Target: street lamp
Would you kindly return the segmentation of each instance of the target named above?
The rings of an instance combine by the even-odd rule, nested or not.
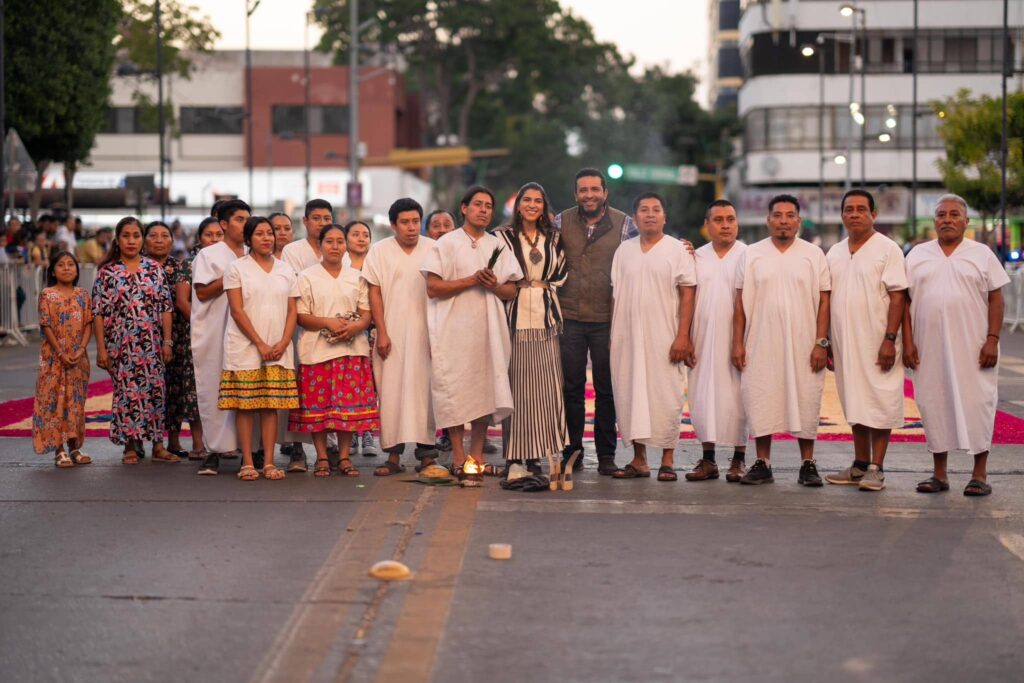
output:
[[[860,21],[860,48],[858,57],[861,85],[860,107],[858,112],[854,112],[851,103],[851,113],[857,123],[861,126],[860,145],[861,183],[862,188],[866,186],[866,87],[865,82],[867,49],[866,22],[866,10],[851,2],[840,4],[839,13],[844,17],[851,18],[852,28],[854,39],[851,49],[851,57],[857,43],[858,17]]]
[[[246,107],[247,129],[246,140],[248,163],[248,201],[254,204],[254,184],[253,177],[254,171],[253,148],[253,94],[252,71],[250,40],[250,31],[251,17],[259,5],[261,0],[245,0],[246,13],[245,30],[245,58],[246,80]]]

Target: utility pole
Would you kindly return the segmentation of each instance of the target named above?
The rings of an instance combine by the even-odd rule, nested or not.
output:
[[[1007,242],[1008,233],[1006,222],[1007,189],[1008,125],[1007,94],[1007,79],[1011,72],[1008,12],[1008,0],[1003,0],[1003,30],[1002,34],[1003,48],[1003,64],[1001,81],[1002,89],[1002,109],[1001,162],[1001,192],[1000,199],[1001,241],[1000,258],[1005,264],[1009,251],[1009,246]]]
[[[350,18],[349,75],[349,158],[350,180],[347,190],[347,202],[349,214],[349,220],[355,220],[358,216],[362,201],[362,189],[359,183],[359,166],[360,162],[358,154],[359,138],[359,79],[358,60],[360,27],[359,26],[358,0],[349,0]]]
[[[309,26],[312,19],[312,13],[307,13],[304,40],[304,52],[303,57],[304,73],[303,77],[304,93],[304,133],[303,137],[304,143],[305,166],[304,173],[304,202],[308,203],[310,199],[310,181],[312,160],[311,147],[311,127],[310,123],[311,87],[310,51],[309,42]]]
[[[5,118],[6,114],[5,107],[4,55],[5,46],[4,35],[5,25],[4,0],[0,0],[0,133],[3,153],[8,157],[6,159],[0,158],[0,219],[6,220],[3,216],[5,204],[3,194],[7,187],[6,180],[6,163],[12,162],[12,155],[7,153],[6,133],[7,134]],[[11,193],[13,198],[13,183]],[[11,201],[12,208],[15,202]]]
[[[161,0],[155,0],[155,21],[156,57],[158,96],[158,124],[159,146],[159,172],[160,214],[161,220],[165,220],[167,207],[165,174],[166,142],[165,136],[166,126],[164,106],[163,75],[163,54],[161,8]]]
[[[913,7],[913,26],[912,79],[912,112],[911,123],[912,159],[912,174],[910,212],[910,235],[912,241],[917,238],[917,224],[916,220],[918,179],[917,161],[918,141],[918,82],[919,60],[918,48],[919,40],[919,0],[914,0]]]
[[[251,17],[261,0],[245,0],[246,4],[245,39],[246,100],[246,143],[248,167],[248,202],[255,207],[254,194],[254,165],[253,156],[254,152],[253,133],[253,94],[252,71],[250,39],[251,27]]]

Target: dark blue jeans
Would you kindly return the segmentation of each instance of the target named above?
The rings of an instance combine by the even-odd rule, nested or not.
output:
[[[610,368],[610,323],[590,323],[565,320],[560,338],[561,358],[564,382],[563,391],[570,444],[564,453],[568,454],[577,449],[581,449],[585,420],[585,391],[588,354],[591,362],[593,383],[596,395],[594,429],[596,451],[599,459],[614,458],[617,440],[616,423]]]

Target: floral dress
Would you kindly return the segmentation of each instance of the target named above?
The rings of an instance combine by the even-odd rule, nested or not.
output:
[[[136,273],[131,273],[121,261],[102,267],[97,274],[93,292],[93,315],[103,316],[104,337],[110,362],[110,373],[114,384],[110,438],[113,443],[123,445],[130,441],[152,441],[162,439],[165,419],[165,369],[160,355],[163,338],[161,318],[163,313],[171,310],[170,290],[162,268],[154,260],[142,257]]]
[[[199,419],[195,380],[195,372],[192,355],[189,320],[175,307],[173,314],[172,332],[173,354],[171,362],[167,365],[165,377],[167,394],[166,417],[166,426],[169,432],[179,432],[183,421],[193,422]],[[168,257],[163,266],[168,285],[174,299],[177,283],[184,282],[191,284],[191,261],[181,261],[173,257]]]
[[[73,439],[81,442],[85,435],[85,408],[90,371],[90,363],[87,350],[75,366],[68,367],[60,360],[59,353],[44,339],[40,346],[40,360],[33,411],[33,444],[37,453],[46,453]],[[60,352],[73,353],[80,349],[83,333],[93,318],[89,295],[84,289],[75,287],[71,295],[66,297],[57,288],[49,287],[41,292],[39,300],[39,319],[41,328],[50,328],[60,345]]]

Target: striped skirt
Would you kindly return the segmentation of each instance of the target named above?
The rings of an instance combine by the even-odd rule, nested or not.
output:
[[[298,391],[295,372],[280,365],[270,365],[254,370],[222,371],[218,401],[218,408],[222,410],[266,410],[289,409],[298,407]]]
[[[290,413],[288,428],[290,432],[309,433],[341,431],[346,432],[364,432],[379,429],[379,411],[370,358],[361,356],[344,356],[313,365],[301,365],[299,391],[301,405]]]
[[[516,461],[544,458],[548,452],[560,455],[568,440],[564,408],[563,381],[557,330],[529,330],[513,331],[510,370],[510,380],[514,409],[513,414],[503,422],[504,452],[506,459]]]

